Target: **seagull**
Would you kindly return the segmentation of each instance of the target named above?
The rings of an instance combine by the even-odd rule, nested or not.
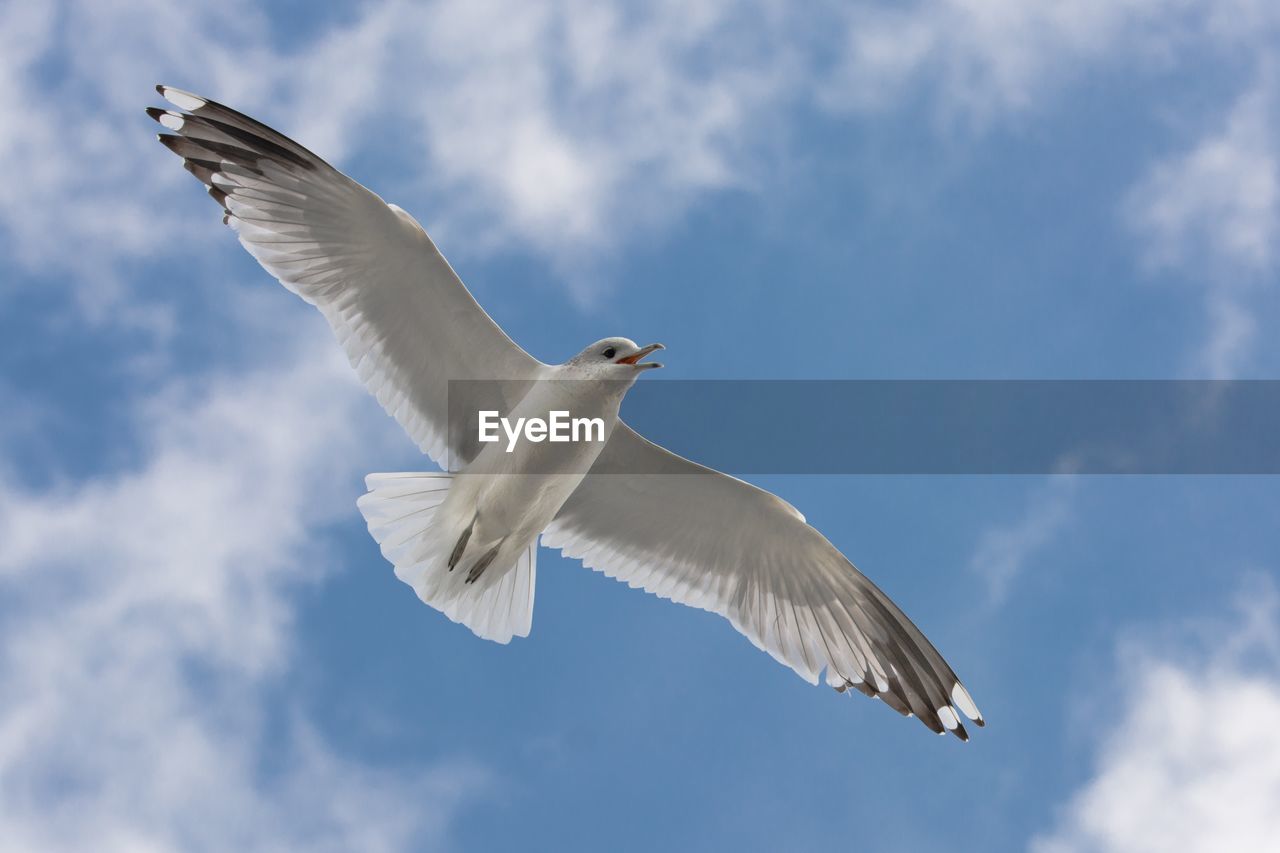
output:
[[[146,112],[167,130],[157,137],[201,181],[246,250],[286,288],[321,311],[366,387],[442,472],[370,474],[357,504],[387,561],[423,602],[485,639],[504,644],[531,631],[538,542],[615,579],[669,600],[719,614],[758,647],[811,683],[872,696],[939,733],[969,740],[960,714],[982,727],[984,718],[948,663],[903,611],[786,501],[751,484],[675,455],[637,434],[617,415],[624,395],[641,374],[662,366],[645,358],[664,347],[612,336],[591,344],[563,364],[543,364],[512,341],[478,304],[418,222],[286,136],[235,110],[189,92],[162,85],[156,91],[176,109],[149,107]],[[598,439],[558,445],[527,440],[512,454],[503,442],[482,442],[475,421],[484,410],[531,418],[561,409],[600,420]]]

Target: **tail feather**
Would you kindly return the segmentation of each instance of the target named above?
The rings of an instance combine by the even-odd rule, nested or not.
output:
[[[446,531],[439,512],[452,481],[451,475],[442,473],[371,474],[365,479],[369,491],[356,502],[374,539],[378,542],[385,557],[394,565],[396,576],[415,590],[423,602],[469,628],[480,637],[506,644],[514,636],[526,637],[531,628],[536,572],[536,540],[521,554],[512,568],[491,566],[471,583],[466,582],[466,572],[449,572],[448,561],[458,533]]]

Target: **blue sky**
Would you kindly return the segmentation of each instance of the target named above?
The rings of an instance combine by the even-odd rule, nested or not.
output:
[[[935,737],[876,703],[808,686],[714,617],[641,594],[542,550],[533,635],[504,648],[484,642],[420,604],[381,558],[354,506],[366,472],[430,467],[352,377],[320,317],[273,282],[241,249],[141,113],[161,80],[229,103],[292,135],[421,220],[494,319],[535,356],[557,362],[606,334],[667,343],[665,378],[1272,378],[1280,365],[1272,328],[1280,314],[1280,13],[1262,0],[1037,3],[961,0],[820,5],[800,20],[783,3],[540,4],[370,1],[358,6],[227,2],[205,8],[155,1],[0,4],[0,270],[0,819],[5,849],[655,849],[961,848],[1035,851],[1257,849],[1279,833],[1280,765],[1272,722],[1280,711],[1280,491],[1272,477],[763,477],[902,605],[953,662],[991,723],[966,745]]]

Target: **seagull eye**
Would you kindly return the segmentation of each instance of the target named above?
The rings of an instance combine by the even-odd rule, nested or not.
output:
[[[613,347],[608,347],[602,353],[604,357],[608,359],[612,359],[615,357],[617,350]]]

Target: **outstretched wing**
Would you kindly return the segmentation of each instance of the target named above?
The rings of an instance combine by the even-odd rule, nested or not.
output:
[[[841,691],[851,687],[881,699],[900,713],[916,715],[930,729],[968,738],[955,709],[982,726],[983,719],[962,683],[927,638],[880,589],[862,574],[790,505],[768,492],[670,453],[620,423],[594,466],[543,535],[543,542],[593,569],[664,598],[721,614],[754,643],[814,685],[825,668],[827,683]]]
[[[366,386],[428,456],[446,469],[463,465],[477,453],[476,431],[464,427],[478,408],[509,410],[544,366],[514,343],[479,306],[419,224],[403,210],[389,204],[300,145],[255,120],[212,101],[165,85],[156,89],[179,110],[149,108],[146,112],[171,132],[158,137],[207,188],[245,248],[287,288],[322,311]],[[449,406],[450,380],[496,380],[453,385],[453,407]]]

